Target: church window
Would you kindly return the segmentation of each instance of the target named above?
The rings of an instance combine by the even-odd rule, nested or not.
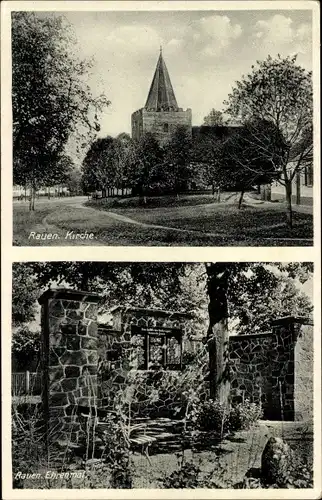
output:
[[[163,130],[164,132],[168,132],[169,130],[169,124],[168,123],[164,123],[163,126]]]

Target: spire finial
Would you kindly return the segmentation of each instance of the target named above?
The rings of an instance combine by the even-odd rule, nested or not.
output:
[[[162,45],[160,45],[160,55],[162,55]]]

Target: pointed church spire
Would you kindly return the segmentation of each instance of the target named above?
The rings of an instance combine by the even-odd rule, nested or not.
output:
[[[178,106],[168,72],[167,68],[163,59],[162,52],[162,46],[160,46],[160,53],[155,72],[149,92],[145,107],[146,110],[155,111],[178,111]]]

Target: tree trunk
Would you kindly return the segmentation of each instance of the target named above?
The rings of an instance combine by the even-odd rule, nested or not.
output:
[[[271,201],[271,184],[266,184],[265,187],[265,200],[267,201]]]
[[[209,304],[208,308],[209,316],[209,325],[207,337],[207,341],[209,350],[209,368],[210,398],[219,400],[224,405],[228,404],[230,390],[228,356],[229,341],[228,330],[228,304],[227,300],[228,280],[230,272],[230,266],[226,263],[213,263],[206,266],[208,279],[207,284],[209,299]]]
[[[286,198],[287,206],[287,223],[289,228],[292,229],[293,225],[293,221],[292,204],[292,181],[288,181],[285,181]]]
[[[29,194],[29,211],[32,211],[33,210],[32,205],[33,207],[33,187],[31,183],[29,189],[30,189]]]
[[[240,194],[240,196],[238,204],[238,209],[241,209],[243,199],[244,193],[246,191],[242,190]]]
[[[213,182],[212,184],[212,196],[216,195],[215,194],[215,186]]]
[[[35,209],[35,204],[36,190],[35,186],[33,186],[31,192],[32,190],[32,197],[31,206],[31,210],[34,211]]]
[[[300,172],[297,172],[296,175],[296,205],[300,205],[301,203],[301,177]]]

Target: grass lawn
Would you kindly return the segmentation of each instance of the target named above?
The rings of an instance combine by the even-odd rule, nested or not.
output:
[[[214,203],[211,195],[195,195],[176,197],[158,197],[149,199],[147,208],[138,206],[138,198],[112,199],[93,201],[87,201],[86,197],[55,200],[42,200],[37,203],[35,212],[29,213],[27,203],[14,203],[13,231],[15,245],[111,245],[115,246],[132,245],[162,246],[285,246],[312,245],[313,231],[313,216],[309,213],[294,212],[294,227],[291,232],[286,225],[285,207],[280,203],[246,204],[240,211],[230,198],[235,194],[225,194],[227,199],[220,203]],[[93,232],[95,237],[91,240],[72,240],[66,237],[70,230],[76,233]],[[37,240],[29,237],[31,232],[50,233],[58,233],[58,240]]]

